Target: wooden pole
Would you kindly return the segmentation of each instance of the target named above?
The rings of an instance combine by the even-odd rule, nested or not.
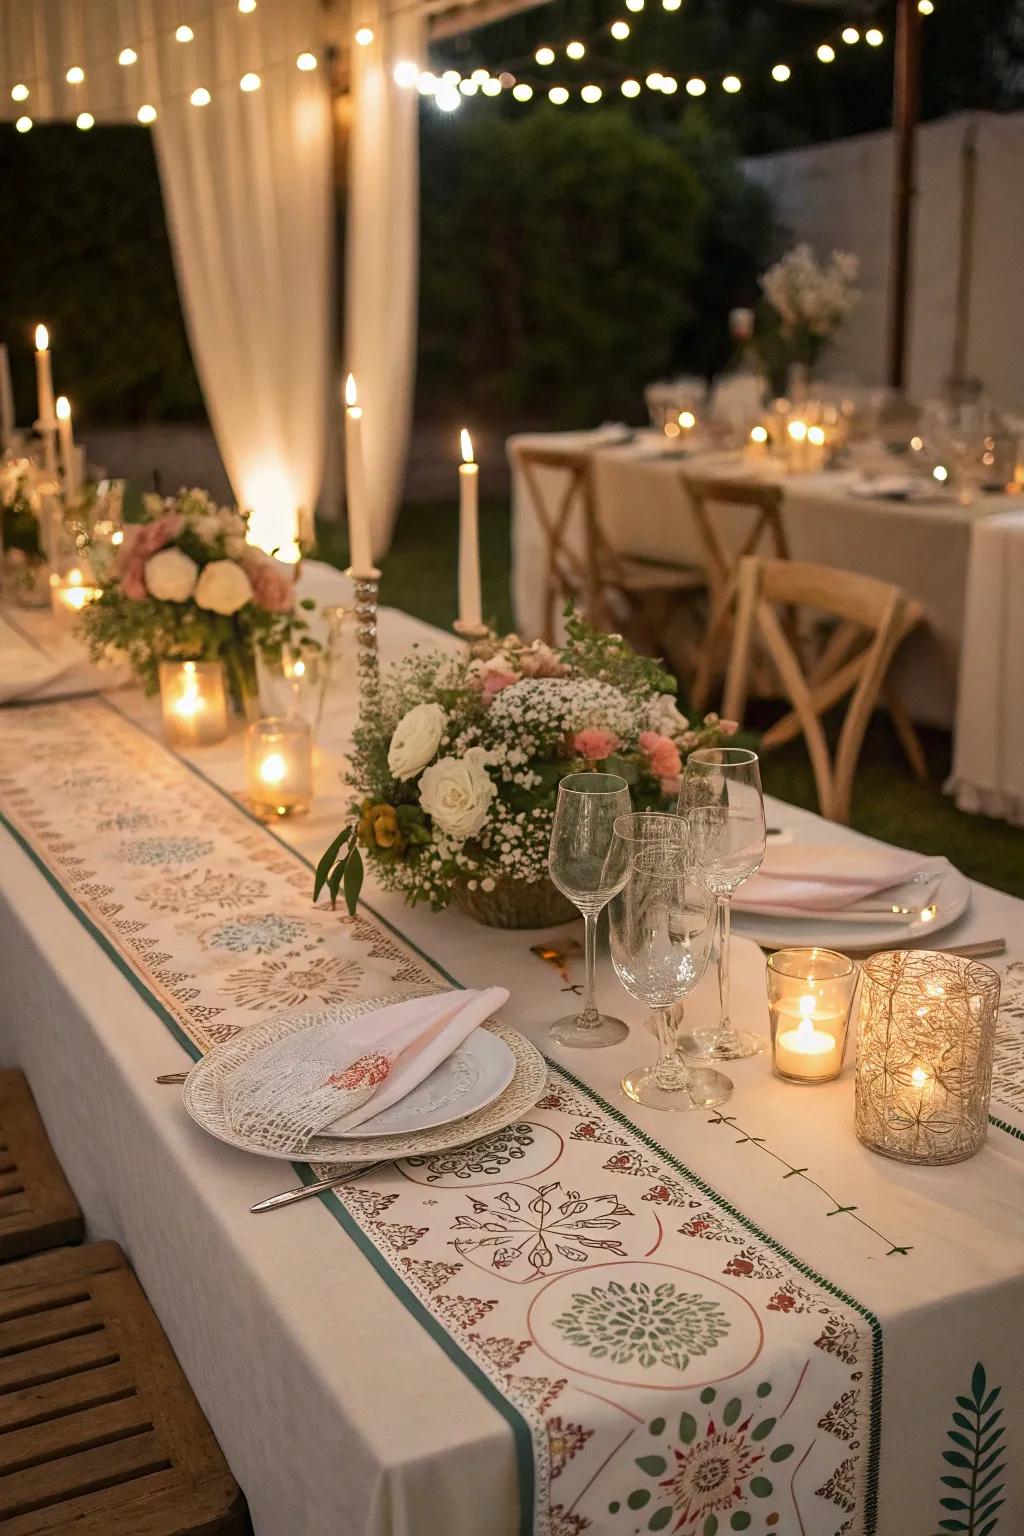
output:
[[[905,385],[914,201],[916,192],[916,139],[920,108],[921,17],[916,0],[898,0],[897,26],[894,67],[894,153],[887,364],[887,380],[891,388],[902,391]]]

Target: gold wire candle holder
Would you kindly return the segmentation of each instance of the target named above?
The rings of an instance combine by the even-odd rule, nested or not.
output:
[[[986,1138],[1000,988],[999,974],[979,962],[931,951],[893,951],[876,954],[863,964],[856,1070],[856,1129],[859,1139],[875,1152],[900,1161],[918,1164],[945,1164],[961,1161],[977,1153]]]

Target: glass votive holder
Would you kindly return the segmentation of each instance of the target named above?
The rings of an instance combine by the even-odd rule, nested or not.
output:
[[[223,665],[220,661],[164,660],[159,663],[159,678],[164,736],[169,745],[177,747],[195,747],[214,744],[224,740],[227,734],[227,711]]]
[[[284,644],[278,657],[270,661],[257,649],[256,660],[257,682],[261,707],[268,717],[296,718],[307,723],[315,740],[319,727],[328,673],[327,653],[316,641],[306,641],[296,646]]]
[[[89,572],[76,565],[63,572],[52,572],[49,579],[51,607],[55,620],[64,627],[68,627],[87,605],[96,600],[101,594],[101,590],[95,585]]]
[[[767,971],[772,1063],[774,1073],[785,1081],[802,1084],[830,1082],[840,1074],[844,1059],[850,1011],[857,980],[857,968],[849,958],[832,950],[813,947],[778,950],[768,958]]]
[[[989,967],[976,961],[932,951],[892,951],[876,954],[864,963],[858,1034],[855,1101],[857,1136],[866,1146],[887,1157],[914,1164],[946,1164],[964,1160],[978,1151],[986,1137],[1001,978]]]
[[[309,726],[298,718],[270,717],[256,722],[248,727],[246,733],[246,793],[250,806],[259,816],[273,817],[299,814],[307,810],[312,797],[312,734]]]

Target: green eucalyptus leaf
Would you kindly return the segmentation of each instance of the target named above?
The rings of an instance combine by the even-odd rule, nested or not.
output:
[[[315,903],[328,880],[331,869],[338,857],[343,844],[354,836],[352,828],[345,827],[338,835],[329,846],[320,859],[316,868],[313,895]]]
[[[350,915],[354,916],[364,877],[364,869],[362,857],[358,846],[353,846],[345,866],[344,875],[344,891],[347,908]]]

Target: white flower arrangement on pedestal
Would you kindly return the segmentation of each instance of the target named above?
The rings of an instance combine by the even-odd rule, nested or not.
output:
[[[758,344],[770,367],[795,363],[812,367],[861,297],[855,284],[859,271],[859,257],[849,252],[834,251],[828,260],[819,263],[808,243],[802,242],[793,247],[762,275],[760,281],[766,312],[760,316]],[[775,357],[769,356],[774,346]]]

